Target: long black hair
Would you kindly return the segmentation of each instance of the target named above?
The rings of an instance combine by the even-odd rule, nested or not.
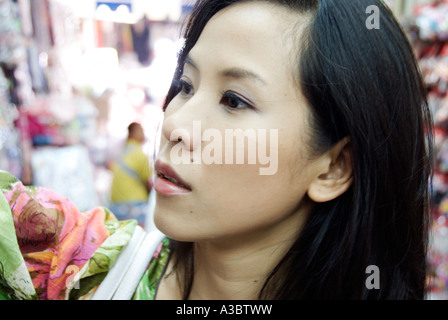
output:
[[[425,295],[426,263],[429,219],[429,189],[431,173],[432,133],[432,120],[427,105],[426,90],[411,45],[390,9],[379,0],[259,0],[288,7],[299,14],[309,14],[313,17],[302,35],[297,34],[296,75],[297,85],[309,102],[313,119],[311,128],[314,140],[311,146],[318,154],[325,151],[345,137],[349,137],[353,166],[353,183],[349,190],[334,200],[316,205],[298,239],[283,258],[267,277],[259,298],[264,299],[423,299]],[[184,49],[179,54],[178,67],[164,107],[166,108],[178,91],[175,83],[182,74],[185,57],[195,44],[208,21],[220,10],[240,2],[258,0],[199,0],[186,24]],[[194,275],[193,244],[172,241],[172,258],[186,300],[189,295]],[[365,11],[372,3],[379,11],[379,28],[370,29],[365,24],[370,15]],[[379,289],[367,287],[368,269],[371,265],[378,267],[380,283]]]

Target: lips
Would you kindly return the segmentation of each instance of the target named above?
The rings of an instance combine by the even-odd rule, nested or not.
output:
[[[190,192],[192,189],[190,185],[186,182],[168,165],[158,160],[155,164],[155,170],[157,174],[156,191],[165,194],[170,194]]]

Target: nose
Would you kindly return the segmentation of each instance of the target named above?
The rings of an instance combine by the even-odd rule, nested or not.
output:
[[[195,120],[185,112],[188,110],[183,110],[183,107],[174,112],[166,115],[163,123],[162,132],[165,139],[174,143],[178,143],[182,144],[182,148],[184,148],[188,151],[193,152],[199,147],[201,139],[201,120]]]

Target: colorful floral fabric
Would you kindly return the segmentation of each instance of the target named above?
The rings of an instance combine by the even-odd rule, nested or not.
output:
[[[158,283],[164,273],[165,267],[167,263],[169,254],[169,242],[168,238],[164,238],[162,242],[154,254],[150,264],[144,275],[141,280],[137,288],[133,298],[135,300],[154,300],[156,294]]]
[[[76,299],[89,299],[114,264],[123,247],[128,243],[137,224],[135,220],[118,221],[110,211],[104,208],[96,208],[86,212],[79,211],[75,205],[67,199],[46,188],[25,186],[8,172],[0,171],[0,299],[44,299],[53,300]]]

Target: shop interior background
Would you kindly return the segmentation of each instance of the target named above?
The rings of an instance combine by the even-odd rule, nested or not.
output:
[[[180,30],[182,22],[194,4],[195,0],[0,0],[0,169],[9,171],[28,185],[37,185],[50,188],[69,198],[82,210],[108,205],[111,176],[109,166],[126,139],[128,124],[134,121],[142,122],[148,140],[144,148],[151,160],[155,149],[157,129],[162,115],[161,107],[175,68],[177,53],[181,47]],[[433,218],[431,248],[428,257],[428,299],[448,299],[448,36],[448,1],[420,0],[386,0],[411,40],[430,94],[430,107],[433,112],[436,138],[436,169],[433,181]]]

